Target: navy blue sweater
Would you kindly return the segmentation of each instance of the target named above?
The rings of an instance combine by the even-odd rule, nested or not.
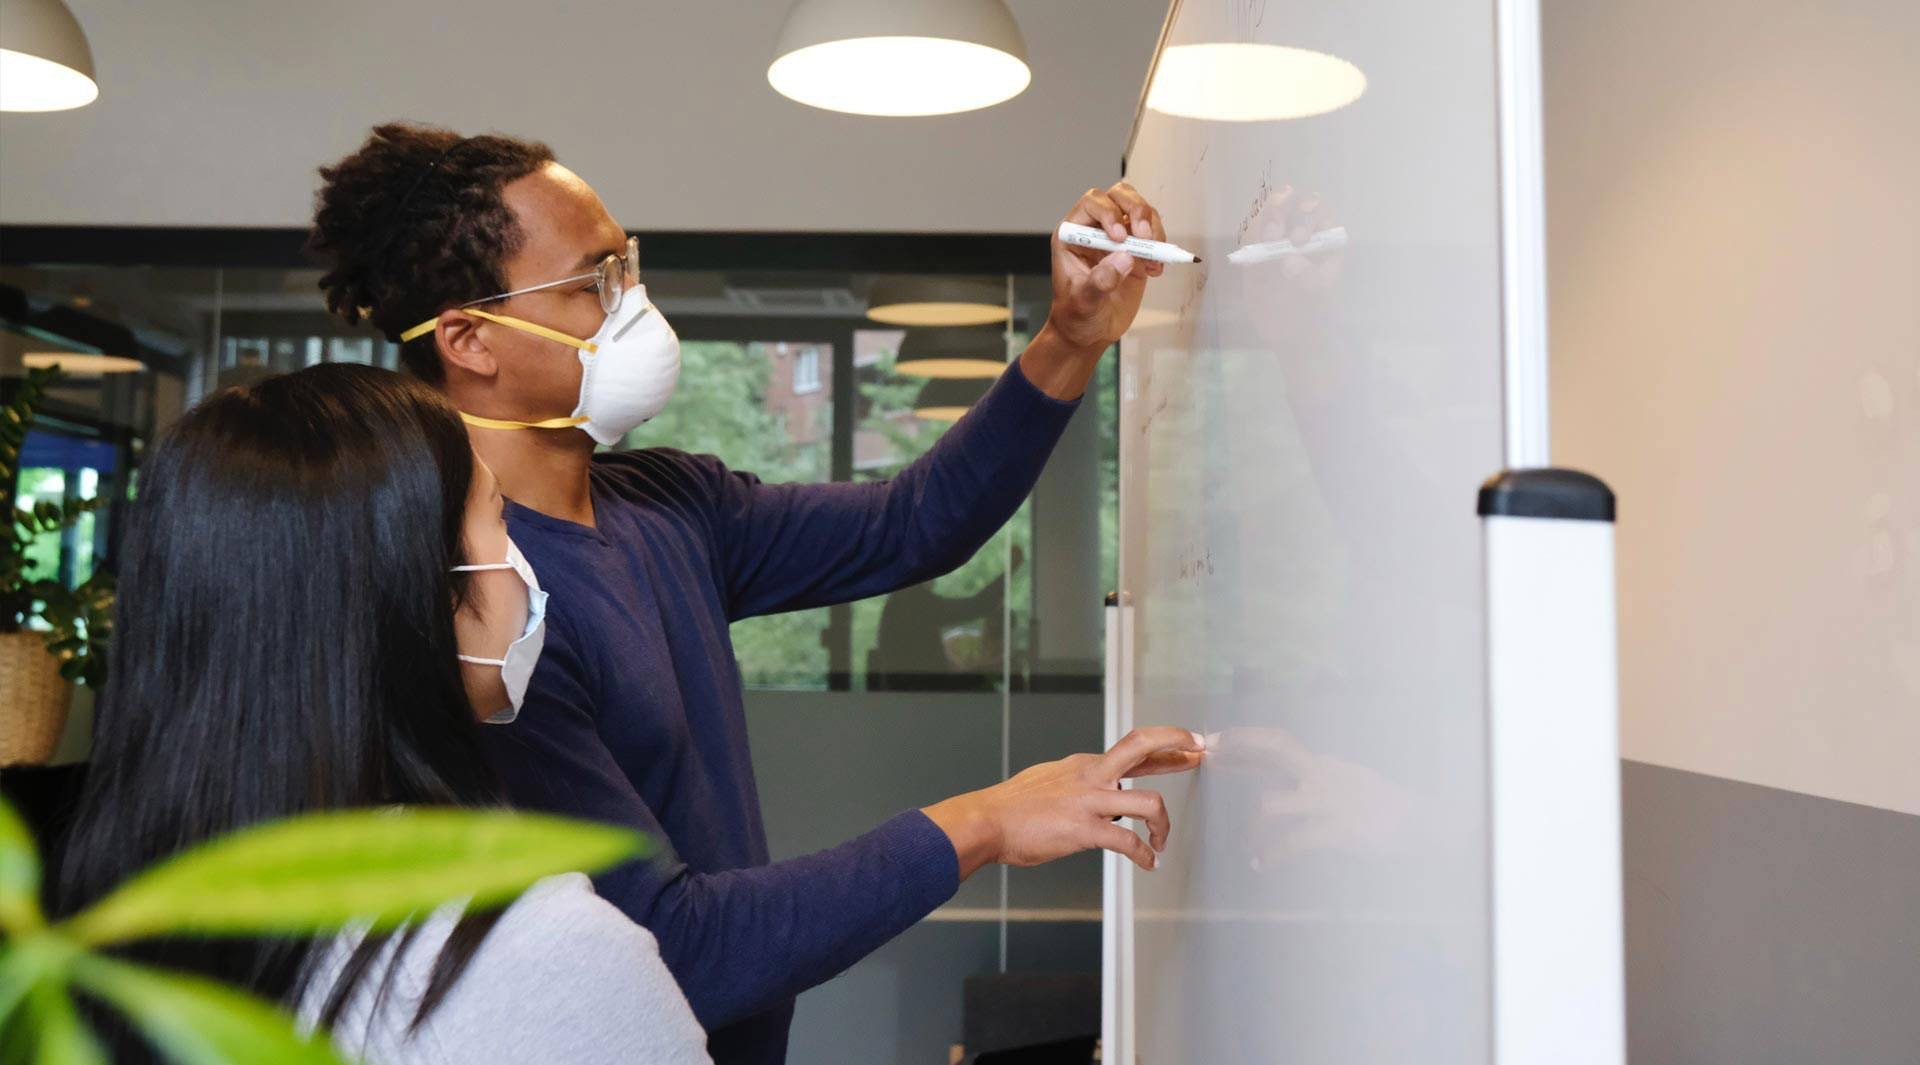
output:
[[[1012,515],[1029,491],[1076,405],[1055,400],[1036,389],[1015,365],[928,453],[885,482],[770,485],[708,457],[659,448],[601,454],[591,467],[593,529],[509,504],[509,529],[550,595],[545,647],[517,722],[483,729],[492,758],[516,804],[641,828],[671,850],[596,878],[598,892],[651,931],[711,1037],[710,1051],[721,1065],[770,1065],[784,1061],[794,995],[834,976],[941,905],[958,889],[957,858],[946,836],[919,810],[901,813],[860,837],[816,854],[769,865],[729,624],[741,618],[860,599],[930,579],[964,562]]]

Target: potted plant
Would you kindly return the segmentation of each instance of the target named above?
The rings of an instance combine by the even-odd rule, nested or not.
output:
[[[51,757],[64,728],[73,682],[98,687],[106,677],[105,645],[111,635],[114,586],[111,574],[97,573],[72,590],[57,580],[29,579],[27,550],[38,536],[67,528],[99,505],[99,499],[63,503],[44,501],[22,508],[17,497],[20,452],[45,394],[59,376],[58,366],[30,369],[0,413],[0,500],[12,519],[0,541],[0,764],[42,764]]]

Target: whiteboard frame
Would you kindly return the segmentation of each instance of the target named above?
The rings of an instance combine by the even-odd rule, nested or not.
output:
[[[1497,1065],[1621,1065],[1625,1060],[1624,948],[1617,708],[1613,523],[1608,521],[1486,515],[1482,520],[1487,589],[1489,887],[1492,1061]]]
[[[1100,1061],[1133,1063],[1135,1030],[1134,867],[1129,859],[1113,852],[1103,851],[1102,950],[1102,1015]],[[1105,682],[1103,686],[1105,747],[1110,748],[1133,729],[1131,688],[1124,680],[1132,676],[1132,611],[1124,593],[1115,592],[1105,607]]]
[[[1167,12],[1161,25],[1135,107],[1127,138],[1122,152],[1120,172],[1124,179],[1128,160],[1132,153],[1146,108],[1147,99],[1169,36],[1182,5],[1182,0],[1170,0]]]
[[[1501,263],[1505,461],[1509,470],[1550,466],[1545,189],[1539,0],[1495,0],[1500,165]]]

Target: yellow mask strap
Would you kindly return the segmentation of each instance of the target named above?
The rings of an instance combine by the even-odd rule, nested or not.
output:
[[[460,411],[460,416],[466,424],[483,428],[503,430],[538,429],[560,429],[577,427],[585,424],[590,420],[584,416],[558,417],[535,422],[526,422],[488,418]]]
[[[461,313],[501,324],[593,354],[597,353],[597,345],[590,341],[583,341],[550,328],[509,316],[496,314],[471,308],[459,308]],[[586,424],[590,419],[584,416],[557,417],[535,422],[527,422],[488,418],[463,412],[459,414],[466,424],[477,427],[500,430],[541,429],[560,429],[577,427]],[[401,333],[401,342],[410,341],[433,330],[437,323],[437,316]]]
[[[597,345],[589,340],[582,340],[538,324],[509,316],[496,314],[471,308],[457,308],[461,313],[501,324],[593,354],[597,354]],[[433,330],[437,322],[437,315],[405,331],[399,336],[402,342],[410,341]]]

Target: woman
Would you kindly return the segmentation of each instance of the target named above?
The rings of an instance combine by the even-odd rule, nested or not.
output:
[[[184,416],[149,457],[123,546],[114,676],[101,701],[92,762],[61,879],[61,909],[74,912],[132,874],[177,850],[248,824],[316,810],[396,804],[490,805],[500,798],[479,746],[480,719],[510,719],[538,654],[545,595],[508,538],[491,472],[475,460],[459,417],[432,388],[389,371],[330,364],[218,393]],[[139,958],[216,977],[297,1008],[304,1023],[325,1026],[343,1051],[382,1064],[531,1061],[706,1063],[705,1036],[660,958],[653,937],[596,896],[577,872],[540,882],[499,915],[464,915],[449,907],[393,936],[308,939],[169,939],[128,949]],[[101,1024],[120,1061],[155,1060],[138,1038],[109,1020]]]

